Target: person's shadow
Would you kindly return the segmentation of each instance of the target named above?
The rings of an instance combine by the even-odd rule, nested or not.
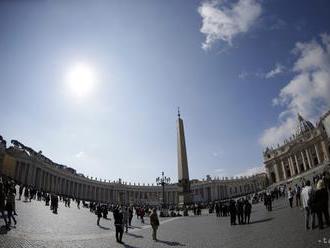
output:
[[[0,227],[0,235],[3,235],[8,233],[8,230],[5,225],[4,225]]]
[[[144,236],[131,233],[126,233],[124,234],[135,238],[144,238]]]
[[[99,229],[100,228],[104,230],[110,230],[110,228],[102,226],[103,225],[99,225]]]
[[[174,241],[169,241],[161,240],[157,240],[158,243],[162,243],[169,246],[185,246],[185,244],[182,244],[178,242]]]
[[[250,224],[254,224],[266,222],[270,221],[274,218],[265,218],[267,219],[263,219],[254,221],[250,221],[249,225]]]

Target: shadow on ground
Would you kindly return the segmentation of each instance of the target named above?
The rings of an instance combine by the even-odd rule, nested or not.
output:
[[[7,234],[8,230],[5,225],[4,225],[0,227],[0,235]]]
[[[169,246],[185,246],[185,244],[182,244],[178,242],[172,241],[158,240],[157,241],[158,243],[162,243]]]
[[[131,233],[125,233],[125,235],[130,236],[136,238],[144,238],[144,236]]]
[[[251,221],[250,224],[254,224],[266,222],[270,221],[274,218],[265,218],[267,219],[262,219],[254,221]]]

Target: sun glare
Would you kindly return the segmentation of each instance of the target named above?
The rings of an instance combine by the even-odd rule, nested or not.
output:
[[[95,82],[95,75],[93,70],[89,65],[81,63],[78,63],[70,70],[68,74],[68,78],[67,82],[71,92],[76,96],[79,97],[83,97],[89,94],[90,94],[93,89]]]

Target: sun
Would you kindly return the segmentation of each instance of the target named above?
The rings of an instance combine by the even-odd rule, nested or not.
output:
[[[87,64],[83,63],[77,63],[70,69],[68,75],[67,79],[67,83],[72,94],[77,97],[84,97],[90,94],[94,88],[96,79],[95,78],[95,74],[93,68]]]

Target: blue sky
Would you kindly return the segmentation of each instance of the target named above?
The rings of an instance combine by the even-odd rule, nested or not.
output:
[[[259,171],[262,164],[262,151],[266,146],[278,144],[294,130],[297,112],[314,121],[330,107],[330,25],[329,21],[330,3],[325,0],[308,1],[252,0],[226,1],[169,1],[0,1],[0,105],[1,135],[8,140],[17,139],[55,161],[75,168],[86,175],[111,180],[121,178],[125,181],[153,183],[162,170],[175,181],[177,180],[176,133],[177,106],[181,107],[185,127],[188,159],[191,178],[203,178],[207,173],[214,177],[244,175]],[[77,65],[84,64],[92,75],[92,86],[82,95],[77,94],[80,86],[71,87],[68,77]]]

